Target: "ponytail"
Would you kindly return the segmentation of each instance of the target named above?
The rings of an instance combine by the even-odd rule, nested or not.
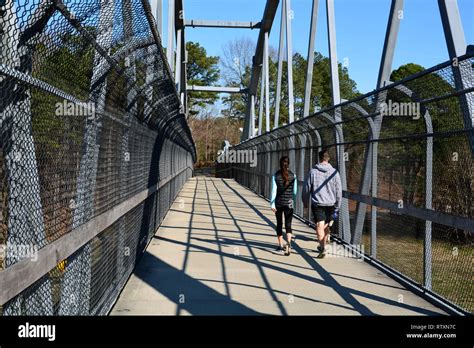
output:
[[[289,169],[288,171],[289,164],[289,160],[288,156],[282,156],[280,160],[280,168],[281,172],[284,182],[285,187],[287,187],[289,184]]]

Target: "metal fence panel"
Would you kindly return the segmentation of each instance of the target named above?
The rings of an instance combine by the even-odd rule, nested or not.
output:
[[[303,167],[305,174],[317,161],[318,151],[323,147],[329,150],[332,161],[347,182],[343,199],[348,211],[341,211],[339,237],[344,239],[344,224],[350,225],[351,244],[361,244],[366,253],[426,289],[442,297],[455,308],[469,312],[474,311],[472,274],[474,219],[474,157],[469,140],[474,132],[464,121],[465,115],[473,108],[474,92],[472,87],[474,59],[471,54],[460,57],[454,63],[449,61],[360,97],[304,118],[288,125],[235,145],[229,150],[242,150],[257,149],[259,161],[271,158],[270,174],[277,170],[280,156],[295,153],[289,167],[298,174]],[[218,167],[217,175],[231,178],[261,194],[260,187],[252,184],[251,176],[259,176],[268,182],[271,177],[258,166],[256,172],[246,164],[223,164]],[[291,142],[296,135],[308,137],[304,156],[300,142]],[[301,210],[297,204],[297,214],[309,221],[309,209]],[[339,126],[343,139],[335,133]],[[342,119],[339,123],[336,116],[339,111]],[[376,130],[381,119],[380,135]],[[464,74],[455,73],[460,66]],[[459,84],[459,78],[470,80]],[[341,164],[345,164],[346,171],[341,171]],[[300,190],[297,200],[301,200]],[[264,191],[267,198],[270,192]]]
[[[0,10],[0,139],[2,168],[0,172],[1,214],[0,242],[6,251],[1,256],[1,302],[3,315],[83,315],[108,313],[130,273],[183,184],[192,174],[192,166],[196,157],[194,143],[184,115],[180,111],[180,103],[147,0],[76,0],[54,1],[33,0],[29,1],[8,1]],[[26,271],[22,279],[15,278],[20,267]],[[41,258],[40,262],[31,261],[34,255]]]

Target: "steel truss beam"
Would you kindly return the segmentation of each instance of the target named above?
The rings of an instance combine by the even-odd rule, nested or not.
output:
[[[200,28],[204,27],[209,28],[232,28],[253,29],[257,29],[261,27],[261,22],[253,22],[255,21],[248,22],[234,21],[212,20],[185,20],[185,27]]]
[[[152,13],[154,16],[156,23],[156,27],[158,31],[160,37],[162,38],[163,30],[163,0],[150,0],[150,5]]]
[[[457,90],[463,90],[474,86],[473,68],[470,62],[466,61],[461,64],[457,64],[457,57],[464,55],[467,47],[458,7],[457,0],[438,0],[438,3],[448,51],[452,64],[455,85]],[[466,94],[459,97],[465,128],[471,131],[474,127],[474,96],[471,94]],[[474,134],[472,131],[468,136],[471,152],[474,159]]]
[[[247,105],[247,109],[242,136],[242,140],[248,139],[253,133],[254,126],[251,122],[252,100],[256,99],[251,97],[256,95],[263,64],[265,40],[265,33],[271,34],[270,33],[279,3],[279,0],[267,0],[262,20],[255,54],[253,58],[252,72],[248,92],[249,96]]]
[[[304,102],[303,117],[309,116],[310,112],[311,93],[313,73],[314,63],[314,54],[315,42],[317,23],[318,10],[319,4],[319,0],[313,0],[312,9],[311,23],[310,30],[310,36],[308,46],[307,70],[306,72],[305,91]]]
[[[177,49],[176,52],[175,81],[177,90],[181,104],[181,112],[187,115],[187,57],[185,33],[185,14],[183,4],[183,0],[174,0],[174,11],[175,9],[174,17],[176,44]]]
[[[403,8],[404,0],[392,0],[387,26],[385,38],[377,82],[377,89],[384,87],[388,81],[391,73],[393,60],[401,18],[403,18]],[[371,180],[377,176],[378,142],[370,142],[365,152],[364,164],[363,169],[362,178],[359,190],[360,194],[367,195],[371,189],[373,198],[377,196],[377,181]],[[355,226],[351,241],[354,245],[360,243],[364,224],[367,206],[362,202],[357,202],[356,211]],[[376,239],[376,230],[377,208],[372,206],[371,213],[371,238]],[[374,118],[375,124],[375,128],[371,135],[371,139],[375,140],[379,138],[380,129],[383,116],[379,115]],[[377,111],[379,105],[385,101],[386,95],[386,91],[382,91],[377,98]],[[376,244],[371,247],[371,253],[374,258],[376,255]]]
[[[226,93],[246,93],[248,89],[243,89],[239,87],[232,87],[212,86],[204,86],[192,85],[188,85],[187,87],[187,91],[205,92]]]

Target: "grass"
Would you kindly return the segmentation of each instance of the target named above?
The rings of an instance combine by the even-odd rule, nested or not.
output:
[[[474,309],[473,290],[473,260],[474,252],[471,243],[460,244],[441,238],[433,238],[432,243],[432,291],[436,293],[462,308],[472,313]],[[424,267],[423,254],[423,238],[417,238],[410,225],[395,216],[387,216],[383,214],[378,222],[377,235],[377,259],[405,275],[418,283],[423,284]],[[370,250],[370,232],[366,229],[362,239],[367,252]]]

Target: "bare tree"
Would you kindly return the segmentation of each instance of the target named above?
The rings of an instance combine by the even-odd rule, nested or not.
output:
[[[252,58],[255,51],[256,43],[247,37],[242,37],[242,38],[231,41],[222,46],[222,56],[220,62],[222,67],[223,77],[225,81],[229,86],[238,83],[243,87],[247,84],[244,80],[246,69],[252,66]]]

